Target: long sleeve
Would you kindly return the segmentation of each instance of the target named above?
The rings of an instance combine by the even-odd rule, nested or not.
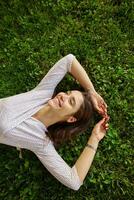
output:
[[[42,163],[53,176],[57,179],[63,184],[69,188],[73,189],[74,190],[78,190],[83,183],[83,182],[80,181],[75,165],[72,168],[68,165],[67,164],[58,153],[53,145],[51,141],[50,141],[48,145],[43,148],[40,152],[34,152],[39,159]]]
[[[75,56],[71,54],[68,54],[68,55],[59,60],[49,71],[35,88],[30,91],[19,94],[4,98],[0,100],[0,131],[4,134],[12,129],[29,117],[31,116],[38,111],[41,106],[48,102],[49,99],[51,99],[55,89],[57,85],[63,78],[66,74],[66,73],[71,71],[72,62]]]
[[[45,90],[50,91],[51,94],[53,94],[55,88],[58,84],[63,78],[66,74],[66,73],[71,71],[71,66],[72,62],[75,57],[73,54],[69,54],[59,60],[48,72],[41,81],[41,82],[33,89],[37,91],[41,90]]]

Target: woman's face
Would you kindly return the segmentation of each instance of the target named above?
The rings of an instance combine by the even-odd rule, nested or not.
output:
[[[51,106],[51,108],[55,113],[61,117],[65,118],[65,120],[67,116],[73,116],[73,114],[77,112],[84,101],[84,98],[81,92],[77,90],[73,90],[73,91],[61,92],[57,94],[54,98],[49,100],[48,103],[49,106]]]

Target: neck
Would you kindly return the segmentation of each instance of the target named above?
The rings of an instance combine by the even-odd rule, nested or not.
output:
[[[47,128],[52,125],[62,120],[58,118],[60,117],[59,116],[51,110],[50,106],[46,104],[41,110],[37,113],[36,118],[40,120],[46,127]]]

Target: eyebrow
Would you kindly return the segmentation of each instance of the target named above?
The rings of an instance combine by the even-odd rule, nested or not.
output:
[[[73,98],[73,99],[75,103],[76,106],[76,101],[74,97]],[[71,94],[72,94],[72,91],[69,90],[68,92]]]

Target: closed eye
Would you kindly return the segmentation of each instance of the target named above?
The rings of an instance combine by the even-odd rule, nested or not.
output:
[[[71,97],[70,102],[71,105],[74,106],[76,104],[75,99],[74,97]],[[71,91],[68,91],[67,94],[71,94]]]

